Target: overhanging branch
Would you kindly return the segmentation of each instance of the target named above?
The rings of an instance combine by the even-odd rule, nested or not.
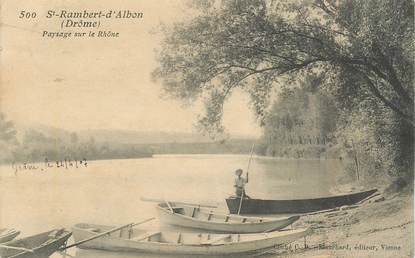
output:
[[[377,88],[369,77],[368,75],[358,69],[357,69],[352,66],[348,66],[348,68],[349,68],[358,74],[359,74],[369,87],[369,90],[379,99],[387,106],[390,108],[406,121],[413,127],[415,127],[415,124],[412,116],[408,115],[395,105],[392,102],[382,95],[378,88]]]

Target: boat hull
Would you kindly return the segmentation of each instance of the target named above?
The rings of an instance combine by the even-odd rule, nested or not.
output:
[[[307,199],[285,200],[274,200],[252,199],[243,199],[240,211],[240,214],[278,214],[301,213],[305,213],[334,208],[354,204],[374,194],[378,190],[374,189],[368,191],[344,195],[327,197],[323,198]],[[231,214],[237,214],[240,203],[240,198],[232,197],[225,200]]]
[[[23,238],[11,241],[4,244],[10,246],[22,247],[33,250],[33,252],[24,251],[4,248],[0,248],[0,257],[5,258],[45,258],[51,256],[55,252],[62,246],[63,246],[72,234],[69,232],[61,230],[62,233],[55,239],[51,239],[49,236],[51,233],[56,231],[54,230]]]
[[[21,233],[19,231],[12,229],[4,229],[0,234],[0,243],[4,243],[12,240]]]
[[[197,233],[183,233],[182,236],[185,241],[180,243],[166,242],[158,242],[151,240],[145,240],[137,241],[120,237],[119,234],[105,236],[83,243],[77,247],[87,249],[95,249],[120,252],[153,253],[162,254],[191,255],[211,255],[216,256],[240,254],[248,254],[276,246],[277,245],[290,243],[311,233],[310,229],[296,229],[298,230],[282,231],[258,234],[240,234],[240,238],[245,240],[237,242],[233,242],[205,244],[195,241],[195,237],[201,235]],[[80,229],[75,226],[73,229],[74,240],[77,242],[95,235],[87,230]],[[224,236],[223,234],[210,234],[212,238]],[[231,235],[232,239],[238,235]],[[171,234],[178,232],[168,232]]]
[[[228,216],[219,214],[213,214],[213,219],[208,221],[206,217],[197,217],[197,218],[171,212],[167,209],[157,206],[160,220],[162,223],[167,224],[184,227],[200,229],[206,231],[220,232],[237,233],[257,233],[268,232],[282,229],[293,223],[299,219],[299,216],[293,216],[281,218],[248,218],[241,216],[232,215]],[[224,222],[226,218],[228,222]]]

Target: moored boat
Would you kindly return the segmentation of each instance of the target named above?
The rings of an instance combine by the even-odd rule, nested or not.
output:
[[[63,229],[57,229],[38,234],[32,236],[26,237],[8,242],[0,245],[0,257],[5,258],[45,258],[50,256],[60,248],[65,245],[66,242],[71,235],[71,233]]]
[[[72,228],[75,241],[80,244],[76,245],[81,248],[131,252],[146,253],[174,254],[185,255],[217,255],[244,254],[253,253],[282,244],[290,243],[312,232],[308,229],[299,229],[283,231],[276,231],[267,233],[245,234],[222,234],[200,233],[164,232],[159,231],[151,232],[135,229],[131,225],[123,228],[119,227],[120,231],[111,232],[115,227],[90,224],[77,224]],[[94,236],[101,236],[95,239]],[[88,241],[83,242],[84,238]]]
[[[13,240],[16,236],[20,234],[20,231],[13,229],[4,228],[0,229],[0,243],[8,242],[9,241]]]
[[[157,205],[160,221],[164,223],[178,226],[194,228],[210,231],[236,233],[253,233],[268,232],[284,228],[298,220],[300,216],[295,216],[276,218],[256,217],[252,217],[224,214],[218,214],[208,209],[201,208],[201,207],[178,204],[171,202],[165,202]]]
[[[238,214],[238,210],[240,210],[239,214],[279,214],[300,213],[304,213],[340,207],[346,205],[353,205],[375,193],[377,189],[367,191],[327,197],[306,199],[278,200],[271,200],[257,199],[243,198],[241,204],[241,199],[238,197],[231,197],[225,200],[231,214]]]

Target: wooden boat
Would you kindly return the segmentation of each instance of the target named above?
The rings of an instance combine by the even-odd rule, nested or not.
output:
[[[344,206],[345,205],[352,205],[370,196],[375,193],[378,189],[343,195],[333,196],[320,198],[306,199],[280,200],[249,199],[243,198],[240,210],[240,214],[277,214],[300,213],[304,213]],[[237,214],[240,206],[240,197],[231,197],[225,200],[231,214]]]
[[[65,229],[59,229],[57,230],[53,230],[27,237],[11,241],[0,245],[0,257],[5,258],[44,258],[48,257],[64,245],[72,233],[64,230]]]
[[[221,234],[199,233],[163,232],[158,231],[152,232],[147,232],[142,230],[134,229],[130,226],[117,228],[108,226],[89,224],[77,224],[72,228],[75,241],[79,248],[92,249],[98,249],[112,251],[119,251],[143,253],[173,254],[180,255],[212,255],[216,256],[220,255],[241,254],[253,253],[282,244],[290,243],[311,233],[310,229],[301,229],[282,231],[276,231],[268,233],[246,234]],[[114,228],[120,231],[113,231]],[[86,238],[86,242],[82,241]],[[100,238],[93,238],[96,236]]]
[[[236,233],[256,233],[267,232],[281,229],[286,227],[299,219],[299,216],[294,216],[278,218],[250,217],[234,215],[216,214],[208,209],[192,206],[182,205],[171,202],[164,203],[161,203],[157,205],[160,221],[164,223],[178,226],[194,228],[210,231]]]
[[[1,230],[0,228],[0,243],[2,243],[7,242],[13,240],[16,236],[20,234],[20,231],[13,229],[2,228]]]

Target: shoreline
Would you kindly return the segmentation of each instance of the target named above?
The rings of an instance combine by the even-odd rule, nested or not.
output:
[[[307,248],[304,248],[303,240],[298,241],[282,252],[266,254],[266,257],[285,257],[290,258],[319,257],[360,257],[364,258],[373,257],[413,257],[414,254],[413,245],[413,192],[390,195],[383,193],[357,206],[343,207],[343,209],[322,213],[302,216],[293,226],[294,228],[303,227],[312,227],[313,233],[306,238]]]

